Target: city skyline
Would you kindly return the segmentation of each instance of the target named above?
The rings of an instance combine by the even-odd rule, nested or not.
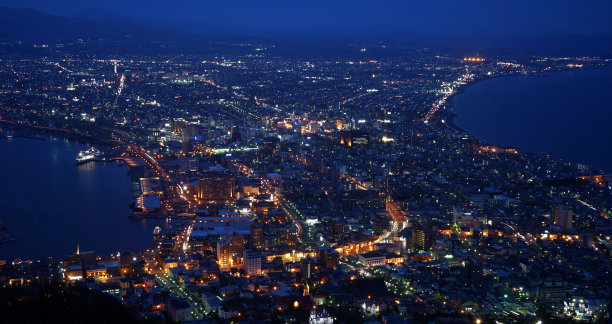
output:
[[[38,1],[0,3],[37,10],[0,8],[0,176],[5,184],[0,187],[0,322],[46,323],[388,323],[499,323],[610,322],[612,311],[612,153],[608,148],[610,141],[612,58],[607,14],[612,5],[604,2],[450,2],[383,1],[237,2],[230,6],[222,2],[78,2],[65,0],[51,5]],[[419,30],[420,38],[402,38],[407,30]],[[203,24],[167,23],[174,18]],[[232,35],[222,33],[224,26],[235,28]],[[311,23],[332,37],[321,37]],[[81,11],[98,4],[102,9]]]

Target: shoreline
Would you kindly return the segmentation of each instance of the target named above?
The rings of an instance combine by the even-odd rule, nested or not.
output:
[[[114,143],[120,143],[114,140],[105,140],[96,138],[92,135],[81,133],[75,131],[57,128],[39,126],[27,124],[23,124],[5,119],[0,119],[0,127],[4,125],[8,128],[9,127],[19,130],[29,130],[36,134],[47,135],[54,135],[62,137],[69,140],[77,141],[81,140],[86,143],[106,146],[110,146]],[[30,137],[27,135],[18,135],[14,137]],[[43,139],[42,137],[37,139]]]
[[[521,154],[525,154],[535,156],[548,155],[551,160],[559,161],[564,163],[581,164],[587,166],[593,173],[606,174],[610,172],[608,172],[585,162],[568,160],[567,158],[561,157],[555,157],[551,156],[551,153],[545,151],[535,152],[529,152],[510,145],[502,145],[490,142],[484,139],[457,123],[456,119],[460,114],[456,111],[457,105],[456,98],[474,85],[489,80],[523,76],[526,77],[547,77],[551,75],[572,72],[601,71],[608,71],[612,72],[612,68],[604,68],[588,68],[576,70],[563,70],[546,72],[541,74],[513,74],[485,77],[474,81],[460,88],[452,95],[448,97],[444,110],[440,112],[447,116],[446,121],[447,126],[451,127],[458,131],[466,134],[475,139],[480,143],[484,145],[501,147],[502,148],[512,148],[517,150]]]
[[[9,143],[12,139],[34,143],[40,143],[44,145],[53,145],[58,143],[45,135],[48,135],[54,138],[60,139],[62,143],[62,139],[78,145],[83,145],[92,146],[94,141],[86,141],[86,137],[73,137],[63,136],[64,132],[54,132],[40,131],[40,129],[35,127],[30,127],[23,125],[32,134],[24,135],[15,135],[11,138],[4,136],[4,133],[0,133],[0,142],[6,139]],[[162,219],[158,217],[148,217],[136,218],[132,217],[132,209],[129,205],[125,205],[126,216],[125,218],[129,224],[132,224],[137,230],[141,230],[148,240],[150,232],[142,229],[140,224],[145,223],[150,220]],[[8,261],[15,260],[40,260],[49,258],[63,257],[62,255],[56,254],[45,256],[35,257],[26,253],[20,253],[13,257],[0,257],[0,260]],[[16,236],[13,232],[9,232],[15,239],[5,242],[1,240],[0,245],[8,249],[16,248],[13,244],[17,244],[24,241],[36,241],[36,236]],[[74,168],[78,169],[83,165],[102,162],[102,164],[107,164],[115,160],[105,161],[97,160],[79,164],[74,162]],[[123,166],[113,163],[111,167],[117,167],[122,170],[123,176],[129,179],[129,170],[126,175],[124,167],[130,168],[126,163]],[[139,251],[139,248],[125,247],[124,251]],[[109,144],[107,144],[102,141],[95,144],[107,148]],[[97,255],[107,255],[106,251],[96,251]],[[44,137],[30,136],[29,135],[38,134]],[[19,214],[13,214],[13,219]],[[0,228],[0,234],[4,233]],[[128,190],[132,190],[131,185]],[[111,250],[107,253],[113,253]],[[124,237],[129,239],[129,236]],[[43,144],[40,142],[46,142]]]

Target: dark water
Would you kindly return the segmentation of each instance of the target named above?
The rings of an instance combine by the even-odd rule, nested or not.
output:
[[[512,146],[522,151],[534,153],[546,152],[557,158],[586,164],[610,173],[612,168],[612,70],[586,70],[552,73],[542,77],[526,76],[515,76],[492,79],[477,83],[467,88],[465,92],[456,97],[456,104],[454,109],[458,116],[455,120],[458,125],[491,144]]]
[[[100,254],[108,254],[120,251],[137,251],[152,247],[152,230],[160,221],[136,221],[128,219],[131,196],[131,186],[127,167],[119,167],[115,162],[103,163],[96,162],[77,166],[75,162],[76,154],[88,146],[60,138],[48,138],[44,141],[20,138],[0,139],[0,221],[4,223],[12,234],[18,237],[19,241],[0,245],[0,259],[10,261],[17,257],[25,259],[41,259],[49,256],[62,257],[75,251],[78,242],[82,251],[94,251]]]

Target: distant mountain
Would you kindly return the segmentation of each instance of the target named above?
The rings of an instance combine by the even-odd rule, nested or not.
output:
[[[106,9],[91,9],[80,11],[70,16],[58,16],[44,13],[31,9],[12,9],[0,7],[0,39],[5,39],[34,42],[74,41],[78,39],[97,41],[99,48],[106,48],[106,41],[122,44],[121,51],[137,51],[146,47],[147,51],[155,51],[157,42],[168,44],[163,50],[170,52],[188,48],[199,50],[215,41],[242,41],[266,43],[270,41],[284,45],[286,50],[305,55],[310,51],[324,49],[330,53],[346,51],[348,44],[366,43],[371,44],[383,42],[401,47],[406,46],[438,48],[457,53],[492,55],[518,54],[531,55],[593,55],[612,56],[612,36],[606,35],[585,36],[539,37],[493,35],[458,35],[432,34],[422,30],[412,30],[383,25],[334,27],[314,25],[299,31],[274,31],[237,29],[226,26],[214,26],[196,22],[145,19],[128,17]],[[141,47],[130,45],[130,41],[139,42]],[[392,55],[391,50],[385,51]]]
[[[91,19],[76,17],[57,16],[44,13],[31,9],[18,9],[0,8],[0,38],[15,40],[35,42],[70,41],[79,39],[153,41],[198,41],[203,39],[202,35],[197,35],[170,29],[146,26],[121,19],[115,15],[113,18],[100,14],[97,19]]]
[[[71,17],[92,20],[118,20],[137,24],[145,26],[168,29],[185,32],[192,34],[209,34],[243,36],[254,36],[255,32],[232,28],[227,26],[216,26],[199,22],[161,19],[154,19],[138,17],[130,17],[108,9],[96,8],[92,8],[79,11],[69,16]]]
[[[85,19],[98,20],[124,20],[129,21],[131,18],[109,9],[103,8],[90,8],[88,9],[81,10],[69,16],[70,17]]]

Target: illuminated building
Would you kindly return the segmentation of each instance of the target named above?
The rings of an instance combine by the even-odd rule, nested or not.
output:
[[[255,195],[259,194],[259,188],[251,183],[251,181],[246,177],[238,177],[237,180],[242,194],[247,195]]]
[[[318,259],[321,266],[326,269],[332,268],[336,267],[339,261],[339,253],[331,248],[320,248],[319,251],[319,259]]]
[[[252,244],[256,247],[262,247],[263,245],[263,228],[260,224],[254,223],[251,224],[250,233],[250,240]]]
[[[230,251],[232,255],[236,255],[236,254],[240,255],[244,253],[245,240],[243,236],[231,236],[227,239],[231,242],[231,246]]]
[[[359,259],[360,261],[368,266],[373,266],[384,265],[385,263],[385,256],[376,251],[374,251],[365,253],[359,255]]]
[[[93,278],[98,280],[102,280],[107,278],[108,277],[107,268],[103,266],[97,266],[93,267],[88,267],[86,270],[86,277],[89,278]]]
[[[249,235],[250,233],[251,222],[249,217],[241,216],[230,216],[226,217],[220,216],[215,216],[203,217],[197,216],[193,225],[193,228],[191,232],[191,236],[204,235]]]
[[[234,179],[228,175],[217,172],[209,172],[203,177],[199,179],[197,190],[197,195],[200,199],[212,201],[226,201],[232,199],[234,196]]]
[[[176,133],[180,133],[182,132],[184,127],[186,124],[186,122],[184,120],[180,120],[176,119],[178,120],[173,120],[173,131]]]
[[[140,189],[141,193],[145,195],[150,194],[155,194],[159,196],[161,196],[164,194],[162,186],[159,177],[152,177],[150,178],[141,178],[139,179]]]
[[[546,279],[538,288],[537,293],[538,302],[541,304],[548,305],[561,303],[566,297],[566,285],[565,281],[560,278],[554,277]]]
[[[68,280],[79,280],[83,278],[83,271],[81,266],[79,265],[72,265],[65,267],[63,270],[64,278]]]
[[[274,248],[277,244],[277,237],[273,235],[264,235],[263,242],[263,247],[266,249],[270,249]]]
[[[119,254],[119,266],[121,274],[127,274],[131,271],[131,267],[133,260],[133,258],[130,252],[123,252]]]
[[[342,234],[344,231],[344,226],[345,224],[341,222],[337,222],[334,220],[332,220],[332,234],[335,235],[342,235]]]
[[[345,131],[340,132],[340,144],[349,146],[350,147],[356,145],[367,145],[369,142],[369,135],[367,132],[356,130],[351,130]]]
[[[195,125],[191,124],[192,125],[185,125],[182,129],[182,138],[183,142],[188,142],[193,141],[198,138],[201,137],[203,132],[201,127],[199,125]]]
[[[431,248],[432,244],[432,233],[429,231],[418,229],[416,229],[412,231],[412,238],[411,240],[412,248],[423,250],[428,250]]]
[[[311,311],[309,319],[309,324],[330,324],[334,323],[335,318],[329,315],[325,309],[323,308],[319,313],[314,307]]]
[[[158,211],[161,207],[161,201],[160,197],[155,194],[144,194],[140,196],[139,196],[136,201],[136,206],[142,210],[144,212],[151,212]]]
[[[226,240],[222,240],[224,241],[218,241],[217,244],[217,255],[218,263],[220,267],[226,267],[230,265],[231,265],[231,242]]]
[[[294,246],[297,242],[297,231],[295,228],[291,227],[292,228],[280,228],[278,231],[278,243],[279,245],[283,245]]]
[[[115,282],[111,283],[99,284],[98,289],[102,292],[108,294],[115,297],[120,298],[122,294],[121,293],[122,290],[120,285]]]
[[[248,249],[244,251],[244,269],[247,275],[252,276],[256,276],[261,275],[261,265],[262,261],[261,254],[258,250],[252,249]]]
[[[552,216],[552,220],[553,224],[557,225],[564,231],[568,231],[572,229],[572,219],[574,214],[572,210],[564,206],[557,206],[553,211]]]
[[[591,322],[596,322],[596,319],[600,316],[604,316],[605,313],[608,306],[605,299],[590,299],[578,297],[563,301],[563,307],[564,313],[567,317],[571,316],[575,318],[573,319],[578,321],[583,320]]]
[[[199,158],[195,157],[193,158],[189,158],[187,162],[187,166],[189,171],[192,172],[197,172],[199,169]]]
[[[313,259],[309,257],[305,257],[307,258],[302,259],[300,265],[300,271],[304,279],[310,279],[312,276],[315,270],[315,263]]]

